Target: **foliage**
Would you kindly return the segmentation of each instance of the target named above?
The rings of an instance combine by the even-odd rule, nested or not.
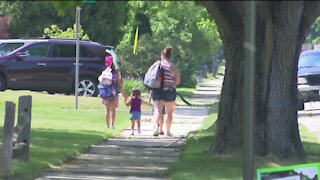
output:
[[[210,18],[205,8],[196,5],[192,2],[179,2],[173,1],[161,2],[157,1],[153,2],[149,1],[130,1],[129,16],[128,24],[123,28],[126,33],[117,48],[118,48],[122,57],[124,66],[126,69],[124,75],[129,77],[142,78],[147,69],[155,60],[159,59],[160,53],[164,46],[168,44],[172,45],[174,47],[173,58],[174,64],[175,62],[181,72],[182,82],[180,86],[193,87],[197,84],[193,75],[197,65],[199,65],[212,63],[211,58],[219,46],[221,46],[221,42],[214,23]],[[143,34],[139,36],[137,54],[133,56],[133,47],[134,31],[137,25],[140,25],[141,22],[137,21],[135,14],[143,12],[150,20],[150,22],[152,33]]]
[[[123,35],[123,32],[121,28],[127,21],[127,1],[96,1],[96,3],[90,4],[84,4],[80,1],[0,1],[0,16],[8,16],[12,18],[12,27],[9,32],[13,38],[30,37],[38,37],[42,36],[45,27],[50,27],[53,23],[62,29],[66,29],[75,23],[75,13],[77,4],[81,7],[81,16],[80,21],[82,27],[92,41],[96,41],[103,44],[116,46],[119,42]]]
[[[62,31],[57,25],[51,25],[50,28],[45,28],[44,31],[44,36],[47,37],[64,38],[76,38],[76,24],[74,24],[73,28],[67,28],[66,31]],[[89,37],[88,35],[84,33],[84,31],[80,25],[80,38],[83,39],[89,39]]]
[[[71,14],[70,6],[65,6],[69,8],[67,12],[64,16],[58,16],[54,8],[52,8],[54,2],[48,1],[49,2],[35,1],[1,1],[0,4],[1,9],[4,8],[0,13],[1,15],[5,15],[11,17],[11,26],[10,33],[14,38],[27,37],[39,37],[42,35],[44,27],[47,27],[60,21],[59,26],[64,28],[67,27],[70,22],[74,23],[74,19]]]
[[[83,4],[81,12],[81,23],[86,33],[90,36],[90,40],[98,42],[102,44],[111,45],[115,47],[119,44],[120,41],[123,36],[124,32],[122,28],[127,22],[127,1],[96,1],[96,3],[88,4]]]
[[[309,42],[313,44],[320,44],[320,17],[318,17],[311,27],[309,35],[307,36],[306,41]]]
[[[140,89],[141,93],[147,92],[147,90],[145,86],[142,81],[131,79],[133,80],[128,79],[126,80],[124,80],[123,84],[123,88],[126,93],[126,94],[131,95],[131,92],[133,91],[131,91],[133,87],[138,87]]]

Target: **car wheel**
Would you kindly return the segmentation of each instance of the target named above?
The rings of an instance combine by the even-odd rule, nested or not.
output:
[[[98,93],[97,82],[93,80],[90,78],[80,78],[78,85],[78,96],[86,96],[90,97],[94,96],[94,97],[98,95]]]
[[[7,89],[5,79],[4,77],[0,75],[0,91],[5,91]]]

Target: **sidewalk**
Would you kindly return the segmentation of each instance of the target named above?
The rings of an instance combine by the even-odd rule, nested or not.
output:
[[[130,127],[124,129],[122,133],[116,138],[106,140],[103,144],[92,145],[90,149],[86,154],[82,154],[76,157],[71,161],[61,166],[49,170],[43,173],[37,180],[58,179],[76,180],[75,179],[87,180],[128,179],[133,180],[156,179],[167,179],[166,174],[169,164],[179,159],[183,146],[186,141],[187,135],[190,131],[194,131],[200,128],[203,120],[208,114],[208,106],[200,105],[201,102],[211,102],[220,97],[221,80],[214,80],[207,83],[203,83],[196,91],[191,99],[192,102],[197,101],[199,105],[195,106],[177,106],[173,116],[173,123],[171,129],[173,136],[168,138],[164,135],[156,137],[152,136],[153,132],[153,122],[151,122],[151,117],[147,113],[143,113],[141,123],[141,134],[131,135],[131,131]]]

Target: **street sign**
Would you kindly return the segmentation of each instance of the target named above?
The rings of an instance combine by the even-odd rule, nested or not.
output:
[[[288,166],[284,166],[269,168],[261,168],[257,169],[257,180],[287,180],[314,179],[318,179],[319,175],[320,165],[320,163],[312,163],[308,164],[300,164]]]

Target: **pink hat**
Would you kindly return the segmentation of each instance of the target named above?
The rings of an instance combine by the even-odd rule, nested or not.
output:
[[[108,67],[112,65],[113,61],[113,57],[110,55],[109,55],[105,57],[105,65]]]

